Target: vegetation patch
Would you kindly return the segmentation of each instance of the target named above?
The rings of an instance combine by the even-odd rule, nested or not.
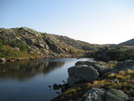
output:
[[[122,50],[120,49],[114,49],[110,50],[107,54],[109,57],[110,55],[111,60],[116,60],[121,61],[125,60],[130,59],[134,60],[134,49],[127,50],[123,49]]]
[[[98,88],[111,89],[116,89],[124,91],[129,97],[134,97],[134,71],[132,70],[128,70],[130,71],[121,71],[117,74],[113,73],[109,73],[105,74],[104,73],[105,77],[101,78],[98,80],[96,80],[92,83],[83,83],[77,84],[71,88],[70,88],[62,94],[56,98],[51,101],[77,101],[77,100],[82,98],[83,97],[88,96],[83,94],[92,87]]]
[[[30,52],[31,49],[26,45],[19,40],[17,40],[17,39],[13,41],[9,41],[2,37],[0,37],[0,57],[3,58],[3,57],[6,58],[16,58],[20,57],[21,58],[26,57],[24,58],[34,56],[39,56],[39,54],[35,52],[31,53]]]
[[[83,84],[78,84],[76,85],[72,88],[70,88],[61,95],[51,101],[74,101],[82,97],[85,92],[94,85],[90,83],[81,83]]]

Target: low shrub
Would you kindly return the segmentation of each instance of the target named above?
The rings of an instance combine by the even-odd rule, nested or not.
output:
[[[108,54],[107,52],[107,57],[108,55],[111,59],[112,60],[122,61],[125,60],[130,59],[134,60],[134,49],[127,50],[119,49],[111,49],[113,50],[109,50]]]

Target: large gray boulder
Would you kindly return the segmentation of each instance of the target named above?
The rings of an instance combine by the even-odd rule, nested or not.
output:
[[[108,91],[106,95],[106,101],[127,101],[128,99],[128,95],[126,95],[123,91],[115,89],[112,89],[108,90]]]
[[[69,85],[73,85],[72,82],[69,81],[72,81],[73,78],[73,81],[77,81],[75,82],[82,81],[87,81],[91,82],[98,78],[99,76],[99,74],[97,70],[91,66],[83,65],[79,65],[81,66],[74,66],[68,69],[68,72],[69,76],[68,81]],[[75,76],[75,80],[74,78]]]
[[[86,97],[85,101],[104,101],[105,95],[106,97],[106,91],[108,91],[102,88],[91,88],[90,90],[85,93],[85,95],[89,95],[87,96]]]
[[[101,64],[97,62],[83,61],[77,61],[79,62],[75,63],[75,66],[83,65],[92,66],[98,71],[100,75],[102,75],[110,70],[110,68],[105,65]]]
[[[75,63],[75,66],[84,65],[92,66],[93,65],[97,63],[97,62],[84,61],[79,61]]]
[[[115,67],[108,72],[113,73],[120,73],[118,72],[123,71],[134,70],[134,61],[132,60],[125,60],[125,61],[117,63]]]

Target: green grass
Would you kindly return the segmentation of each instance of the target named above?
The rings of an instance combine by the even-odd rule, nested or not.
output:
[[[124,50],[118,49],[113,49],[111,50],[106,54],[111,57],[111,60],[116,60],[121,61],[129,59],[132,59],[133,61],[134,57],[134,49],[125,50],[124,48]]]
[[[4,45],[2,50],[0,52],[0,58],[4,58],[2,57],[7,58],[23,58],[36,57],[41,56],[39,54],[35,52],[31,53],[27,51],[18,51],[14,50],[14,48],[10,46],[6,45]]]

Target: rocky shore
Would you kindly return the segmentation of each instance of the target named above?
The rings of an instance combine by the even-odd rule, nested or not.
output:
[[[114,61],[110,61],[106,63],[101,61],[97,62],[81,61],[80,61],[74,64],[76,65],[69,68],[68,67],[68,72],[69,78],[68,76],[67,82],[69,86],[69,89],[64,92],[61,95],[51,101],[134,101],[134,61],[132,60],[126,60],[121,62]]]
[[[87,52],[87,50],[85,50],[84,51],[83,46],[89,47],[92,46],[88,43],[80,41],[75,40],[67,37],[50,34],[41,32],[39,32],[35,30],[25,27],[21,27],[19,28],[12,28],[10,29],[0,28],[0,58],[13,57],[24,57],[28,56],[31,57],[36,55],[45,56],[46,58],[51,57],[49,58],[58,57],[64,57],[65,54],[69,55],[86,54]],[[5,61],[5,59],[1,59],[0,61]]]

